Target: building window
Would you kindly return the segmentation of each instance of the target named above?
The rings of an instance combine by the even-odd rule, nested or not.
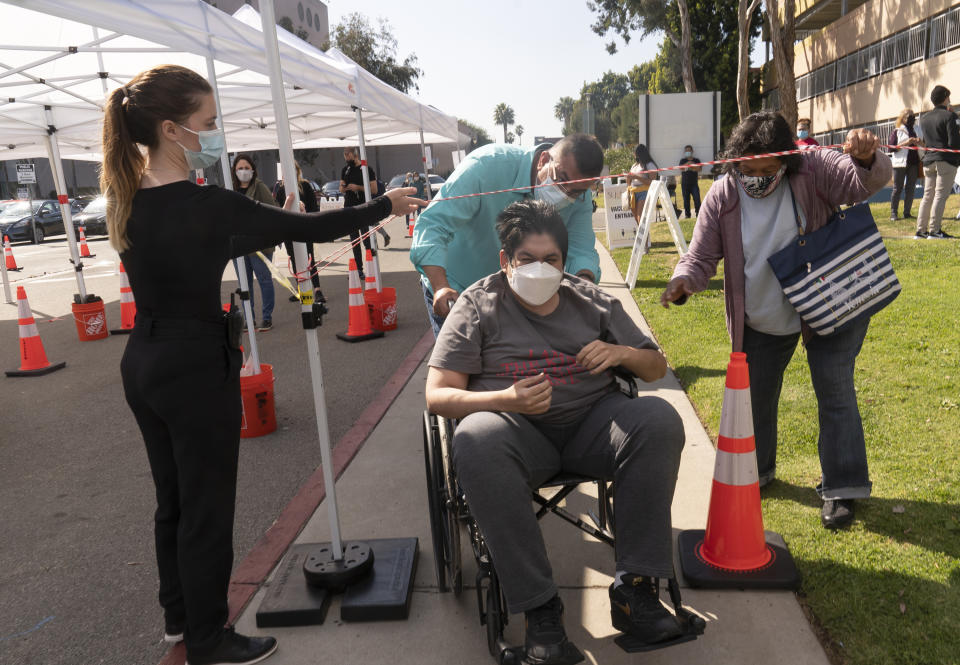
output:
[[[300,20],[303,21],[304,19],[304,7],[302,2],[298,2],[298,15]]]
[[[306,11],[306,19],[308,26],[313,27],[313,17],[312,13],[309,8]]]

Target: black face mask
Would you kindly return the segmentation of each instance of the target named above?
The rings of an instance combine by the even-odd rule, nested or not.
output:
[[[914,115],[909,115],[906,119],[906,123],[905,123],[908,127],[912,127],[914,125],[916,118]]]

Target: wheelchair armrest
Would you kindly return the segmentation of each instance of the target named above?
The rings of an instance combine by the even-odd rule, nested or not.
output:
[[[631,398],[638,398],[638,390],[636,382],[636,376],[631,372],[621,367],[612,368],[615,381],[619,390],[624,394]]]

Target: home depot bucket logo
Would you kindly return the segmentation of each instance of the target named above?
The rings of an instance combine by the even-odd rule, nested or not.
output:
[[[396,325],[398,316],[396,303],[383,307],[382,316],[383,327]]]
[[[105,316],[103,312],[99,312],[93,315],[85,317],[84,321],[87,335],[92,336],[100,334],[103,332],[105,325]]]

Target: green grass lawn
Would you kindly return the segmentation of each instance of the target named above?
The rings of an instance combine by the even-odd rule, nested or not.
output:
[[[890,222],[888,204],[871,206],[904,290],[896,301],[874,317],[857,364],[856,380],[873,484],[873,498],[858,502],[856,523],[848,530],[830,533],[819,525],[820,500],[813,489],[819,479],[817,408],[804,352],[800,346],[786,372],[780,406],[777,480],[762,491],[765,527],[783,534],[804,576],[799,598],[834,663],[866,664],[960,664],[960,321],[960,240],[912,240],[913,220]],[[711,436],[716,439],[730,347],[725,327],[722,273],[682,307],[661,308],[658,299],[679,257],[664,224],[654,226],[652,251],[642,261],[634,296]],[[960,222],[954,220],[960,197],[951,195],[944,217],[944,230],[960,236]],[[621,272],[626,272],[630,249],[612,252]],[[681,221],[686,237],[691,238],[693,220]]]

